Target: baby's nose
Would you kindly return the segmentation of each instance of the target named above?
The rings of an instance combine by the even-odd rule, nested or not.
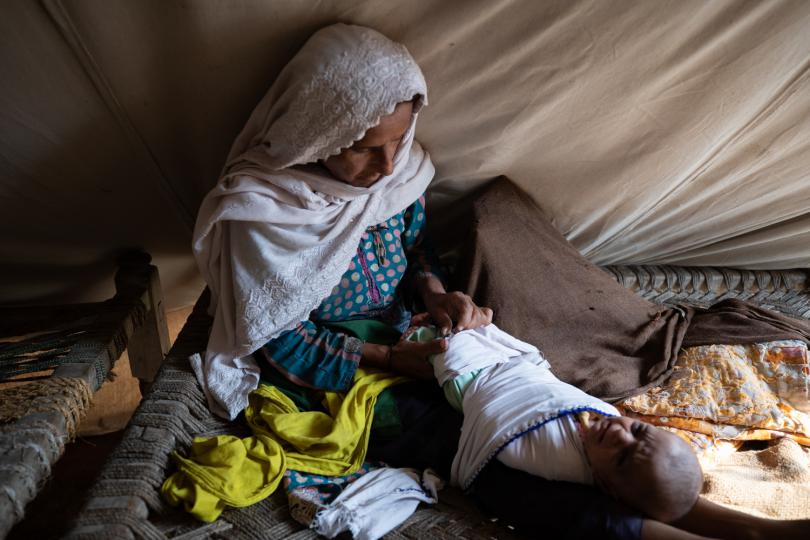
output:
[[[626,430],[618,423],[612,423],[608,429],[607,438],[611,445],[623,447],[634,442],[632,434]]]

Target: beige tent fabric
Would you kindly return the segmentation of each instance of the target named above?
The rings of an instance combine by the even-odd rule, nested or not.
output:
[[[110,292],[91,285],[112,272],[112,254],[125,247],[143,246],[155,256],[170,307],[190,303],[201,286],[190,252],[190,227],[201,199],[215,181],[234,136],[281,69],[313,31],[337,20],[371,26],[406,44],[426,74],[432,103],[422,112],[416,136],[433,156],[438,174],[431,193],[434,212],[496,175],[506,174],[535,199],[571,241],[595,263],[666,263],[774,268],[809,266],[810,260],[810,31],[809,1],[751,1],[491,0],[389,2],[385,0],[261,1],[132,2],[121,0],[43,0],[10,3],[0,19],[2,86],[0,90],[0,232],[0,301],[50,300],[80,289],[85,297],[104,297]]]

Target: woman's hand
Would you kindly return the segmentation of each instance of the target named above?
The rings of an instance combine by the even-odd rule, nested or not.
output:
[[[493,311],[489,308],[477,306],[470,296],[458,291],[448,293],[439,279],[435,276],[429,273],[422,276],[417,283],[418,288],[425,306],[434,322],[437,326],[441,335],[447,335],[453,330],[459,331],[484,326],[492,322]]]
[[[391,346],[366,343],[363,346],[361,365],[371,367],[420,379],[433,379],[434,371],[428,360],[429,356],[445,352],[448,347],[447,339],[441,338],[426,342],[418,342],[408,341],[407,337],[419,326],[430,324],[428,313],[416,315],[412,319],[412,324],[401,337],[397,343]]]
[[[471,297],[459,291],[447,293],[439,293],[428,295],[424,298],[427,309],[439,329],[441,335],[447,335],[452,330],[458,331],[480,327],[491,324],[493,313],[490,308],[476,306]]]

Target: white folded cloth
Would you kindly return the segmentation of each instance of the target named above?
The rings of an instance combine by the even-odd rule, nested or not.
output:
[[[442,486],[442,481],[430,468],[420,475],[415,469],[380,468],[369,472],[353,482],[335,499],[329,507],[318,512],[311,527],[318,533],[331,539],[345,531],[350,531],[355,540],[376,540],[405,521],[416,509],[420,501],[432,504],[437,502],[437,492]]]

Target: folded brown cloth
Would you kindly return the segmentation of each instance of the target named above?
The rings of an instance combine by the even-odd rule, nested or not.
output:
[[[687,347],[711,344],[739,344],[754,343],[788,339],[798,339],[810,344],[810,321],[797,319],[738,300],[731,299],[716,303],[706,310],[695,310],[691,323],[683,339],[682,347]]]
[[[681,347],[710,343],[747,343],[780,339],[810,339],[810,325],[737,301],[722,302],[707,310],[663,307],[646,300],[620,285],[609,275],[586,259],[555,229],[529,197],[503,177],[494,183],[474,202],[472,230],[458,267],[457,284],[475,299],[476,303],[494,309],[496,324],[505,331],[541,349],[559,378],[607,401],[616,401],[641,392],[663,381],[670,373]]]

